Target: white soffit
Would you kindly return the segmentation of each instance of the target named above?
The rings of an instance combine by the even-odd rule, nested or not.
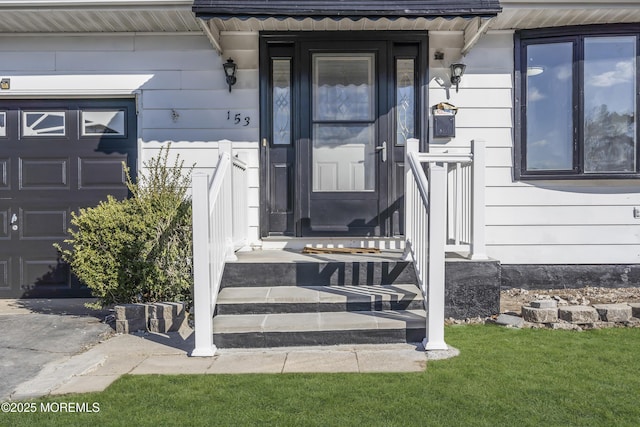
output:
[[[640,23],[640,0],[615,0],[611,1],[601,0],[564,0],[560,1],[522,0],[501,0],[502,11],[492,22],[490,28],[496,30],[519,29],[527,29],[579,25],[624,23]]]
[[[444,18],[437,18],[433,19],[419,18],[414,19],[404,18],[391,19],[383,18],[374,20],[366,18],[355,20],[347,18],[336,20],[330,18],[318,19],[309,18],[303,19],[290,18],[282,19],[271,18],[263,19],[254,18],[244,19],[233,18],[229,19],[213,18],[212,23],[221,31],[392,31],[396,30],[401,31],[411,30],[416,31],[463,31],[469,22],[469,19],[461,18],[448,19]]]
[[[104,1],[76,0],[58,1],[52,0],[26,1],[14,0],[10,1],[0,0],[0,33],[68,33],[121,32],[201,32],[201,29],[191,10],[191,1],[180,0],[162,1],[139,0],[135,1],[115,0]]]

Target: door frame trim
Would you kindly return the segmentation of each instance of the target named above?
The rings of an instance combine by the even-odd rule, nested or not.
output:
[[[310,42],[327,43],[327,45],[344,40],[345,32],[338,31],[314,32],[289,32],[269,31],[260,33],[259,48],[259,119],[260,197],[259,234],[260,238],[269,236],[269,170],[268,147],[262,146],[265,139],[269,142],[271,125],[270,120],[270,64],[269,47],[274,46],[293,46],[293,76],[299,70],[302,44]],[[350,42],[368,41],[388,43],[390,53],[394,44],[417,44],[419,54],[417,64],[418,101],[415,112],[418,116],[416,133],[421,143],[421,150],[426,150],[428,146],[429,123],[428,118],[428,84],[429,80],[428,57],[428,31],[361,31],[363,32],[348,32]],[[299,172],[299,150],[295,150],[293,201],[294,201],[294,236],[301,236],[301,190],[297,179]],[[300,136],[300,120],[296,112],[301,93],[300,84],[292,78],[292,140],[296,141]],[[389,55],[386,66],[391,68],[393,55]]]

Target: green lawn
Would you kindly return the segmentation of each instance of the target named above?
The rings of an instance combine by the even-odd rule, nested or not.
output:
[[[393,374],[328,374],[129,376],[122,378],[102,393],[63,396],[36,401],[38,405],[43,402],[99,402],[100,412],[84,414],[0,414],[0,425],[23,426],[240,426],[244,425],[323,426],[640,426],[640,329],[612,329],[583,332],[539,330],[517,330],[491,326],[458,326],[448,328],[445,335],[448,343],[460,349],[462,355],[453,359],[429,363],[425,373]]]

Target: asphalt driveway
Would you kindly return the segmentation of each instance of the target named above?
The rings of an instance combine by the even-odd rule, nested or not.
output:
[[[62,362],[94,345],[114,333],[111,326],[103,322],[108,312],[89,309],[84,307],[84,303],[91,300],[79,299],[38,300],[0,300],[0,401],[8,400],[19,385],[32,379],[47,365]]]

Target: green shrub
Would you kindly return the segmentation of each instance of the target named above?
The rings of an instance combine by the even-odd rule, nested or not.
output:
[[[178,157],[172,166],[167,165],[170,146],[161,150],[160,154],[144,164],[144,170],[135,184],[127,171],[127,184],[132,198],[120,200],[110,197],[95,207],[81,209],[78,213],[72,213],[70,238],[65,241],[66,247],[56,246],[61,251],[63,260],[69,263],[75,275],[90,288],[102,306],[121,303],[167,301],[191,301],[192,275],[192,254],[191,203],[186,193],[190,185],[190,168],[186,174]]]

